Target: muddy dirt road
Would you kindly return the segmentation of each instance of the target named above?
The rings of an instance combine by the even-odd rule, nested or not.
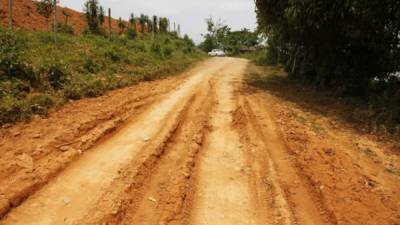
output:
[[[111,92],[103,97],[73,102],[50,114],[49,118],[36,118],[31,122],[3,128],[1,132],[0,151],[0,225],[71,225],[94,224],[187,225],[223,225],[300,224],[307,225],[332,224],[355,225],[359,224],[384,225],[400,224],[400,182],[398,175],[390,173],[361,153],[344,133],[354,131],[336,126],[338,133],[332,132],[322,135],[310,134],[306,123],[300,124],[290,112],[303,113],[305,118],[311,120],[310,112],[298,105],[290,105],[271,92],[258,90],[247,85],[246,80],[250,73],[255,73],[247,60],[232,58],[213,58],[199,64],[182,75]],[[364,148],[367,144],[382,162],[397,162],[398,156],[394,154],[389,155],[378,142],[360,134]]]

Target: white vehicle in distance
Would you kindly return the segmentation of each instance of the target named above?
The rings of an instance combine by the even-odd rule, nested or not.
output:
[[[223,50],[219,49],[213,49],[212,51],[207,54],[210,56],[219,56],[223,57],[221,56],[226,56],[226,54]]]

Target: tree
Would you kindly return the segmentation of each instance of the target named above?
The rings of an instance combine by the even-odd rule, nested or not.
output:
[[[196,45],[194,44],[193,40],[186,34],[185,33],[183,40],[184,38],[184,40],[188,45],[188,46],[192,47]]]
[[[88,32],[89,32],[93,34],[100,34],[104,33],[104,32],[101,26],[104,21],[104,11],[102,7],[99,4],[97,0],[88,0],[85,4],[85,9],[84,9],[88,28],[87,26]]]
[[[158,31],[157,24],[158,26],[158,17],[154,15],[153,18],[152,25],[154,34],[155,33],[159,32]]]
[[[123,34],[125,30],[126,26],[124,21],[123,21],[121,17],[120,17],[118,21],[118,26],[120,30],[120,34]]]
[[[203,34],[204,40],[205,39],[203,43],[199,46],[205,51],[208,52],[216,48],[223,48],[223,40],[228,32],[230,31],[230,28],[226,25],[223,24],[221,20],[214,21],[211,17],[207,19],[206,18],[207,28],[207,33]],[[180,30],[179,26],[178,25],[178,30]]]
[[[53,0],[40,0],[42,1],[35,2],[36,6],[36,9],[39,14],[46,18],[47,27],[49,28],[49,20],[51,15],[53,11]]]
[[[134,13],[132,13],[131,12],[129,21],[131,28],[137,29],[136,28],[136,20],[134,16]]]
[[[211,17],[206,20],[208,32],[204,36],[205,40],[199,45],[203,50],[208,52],[214,49],[219,48],[223,49],[231,54],[237,54],[245,50],[249,50],[258,46],[258,32],[252,32],[248,29],[244,29],[237,31],[231,31],[231,28],[221,22],[221,20],[214,21]]]
[[[167,18],[161,17],[159,20],[159,27],[158,25],[159,32],[166,33],[168,30],[169,22]]]
[[[70,16],[70,14],[64,9],[62,9],[62,14],[63,14],[65,18],[64,23],[64,25],[68,25],[68,19]]]
[[[143,33],[145,33],[145,29],[147,21],[148,21],[148,17],[143,14],[141,14],[140,16],[139,23],[140,21],[141,31]]]
[[[334,88],[338,93],[365,97],[368,93],[370,84],[375,78],[384,79],[394,72],[400,71],[400,2],[396,0],[353,0],[344,2],[339,0],[326,1],[314,0],[303,1],[283,0],[278,1],[272,0],[256,0],[257,16],[259,29],[267,35],[269,52],[274,53],[273,57],[281,63],[286,65],[291,77],[303,79],[308,81],[319,87],[327,87]]]
[[[99,8],[99,14],[98,18],[100,25],[103,25],[105,21],[105,11],[103,7],[101,5]]]

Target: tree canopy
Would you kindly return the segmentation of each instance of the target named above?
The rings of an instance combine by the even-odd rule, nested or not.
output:
[[[363,96],[367,93],[371,80],[387,78],[391,74],[400,70],[400,1],[396,0],[333,0],[329,1],[311,0],[256,0],[257,14],[259,29],[268,36],[269,59],[286,65],[292,77],[302,78],[322,87],[333,87],[341,93]]]
[[[237,54],[242,50],[257,46],[258,44],[258,34],[247,29],[243,29],[238,31],[232,31],[230,27],[226,25],[220,20],[214,20],[211,18],[206,19],[207,27],[207,33],[203,35],[204,39],[200,46],[204,51],[208,52],[214,49],[218,48],[223,49],[227,51],[232,54]]]

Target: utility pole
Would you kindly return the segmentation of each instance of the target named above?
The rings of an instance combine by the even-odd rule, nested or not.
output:
[[[8,2],[9,10],[8,16],[9,22],[9,26],[10,30],[13,30],[13,26],[12,13],[13,6],[12,3],[13,5],[13,0],[9,0]]]
[[[53,3],[54,10],[53,8],[54,16],[54,25],[53,23],[54,27],[53,26],[54,31],[53,29],[54,35],[54,40],[56,44],[57,42],[57,28],[58,30],[57,25],[57,0],[54,0]]]
[[[174,32],[176,32],[176,23],[174,21]]]
[[[108,11],[108,19],[109,33],[109,39],[110,41],[112,37],[112,33],[111,20],[111,8],[109,8]]]

